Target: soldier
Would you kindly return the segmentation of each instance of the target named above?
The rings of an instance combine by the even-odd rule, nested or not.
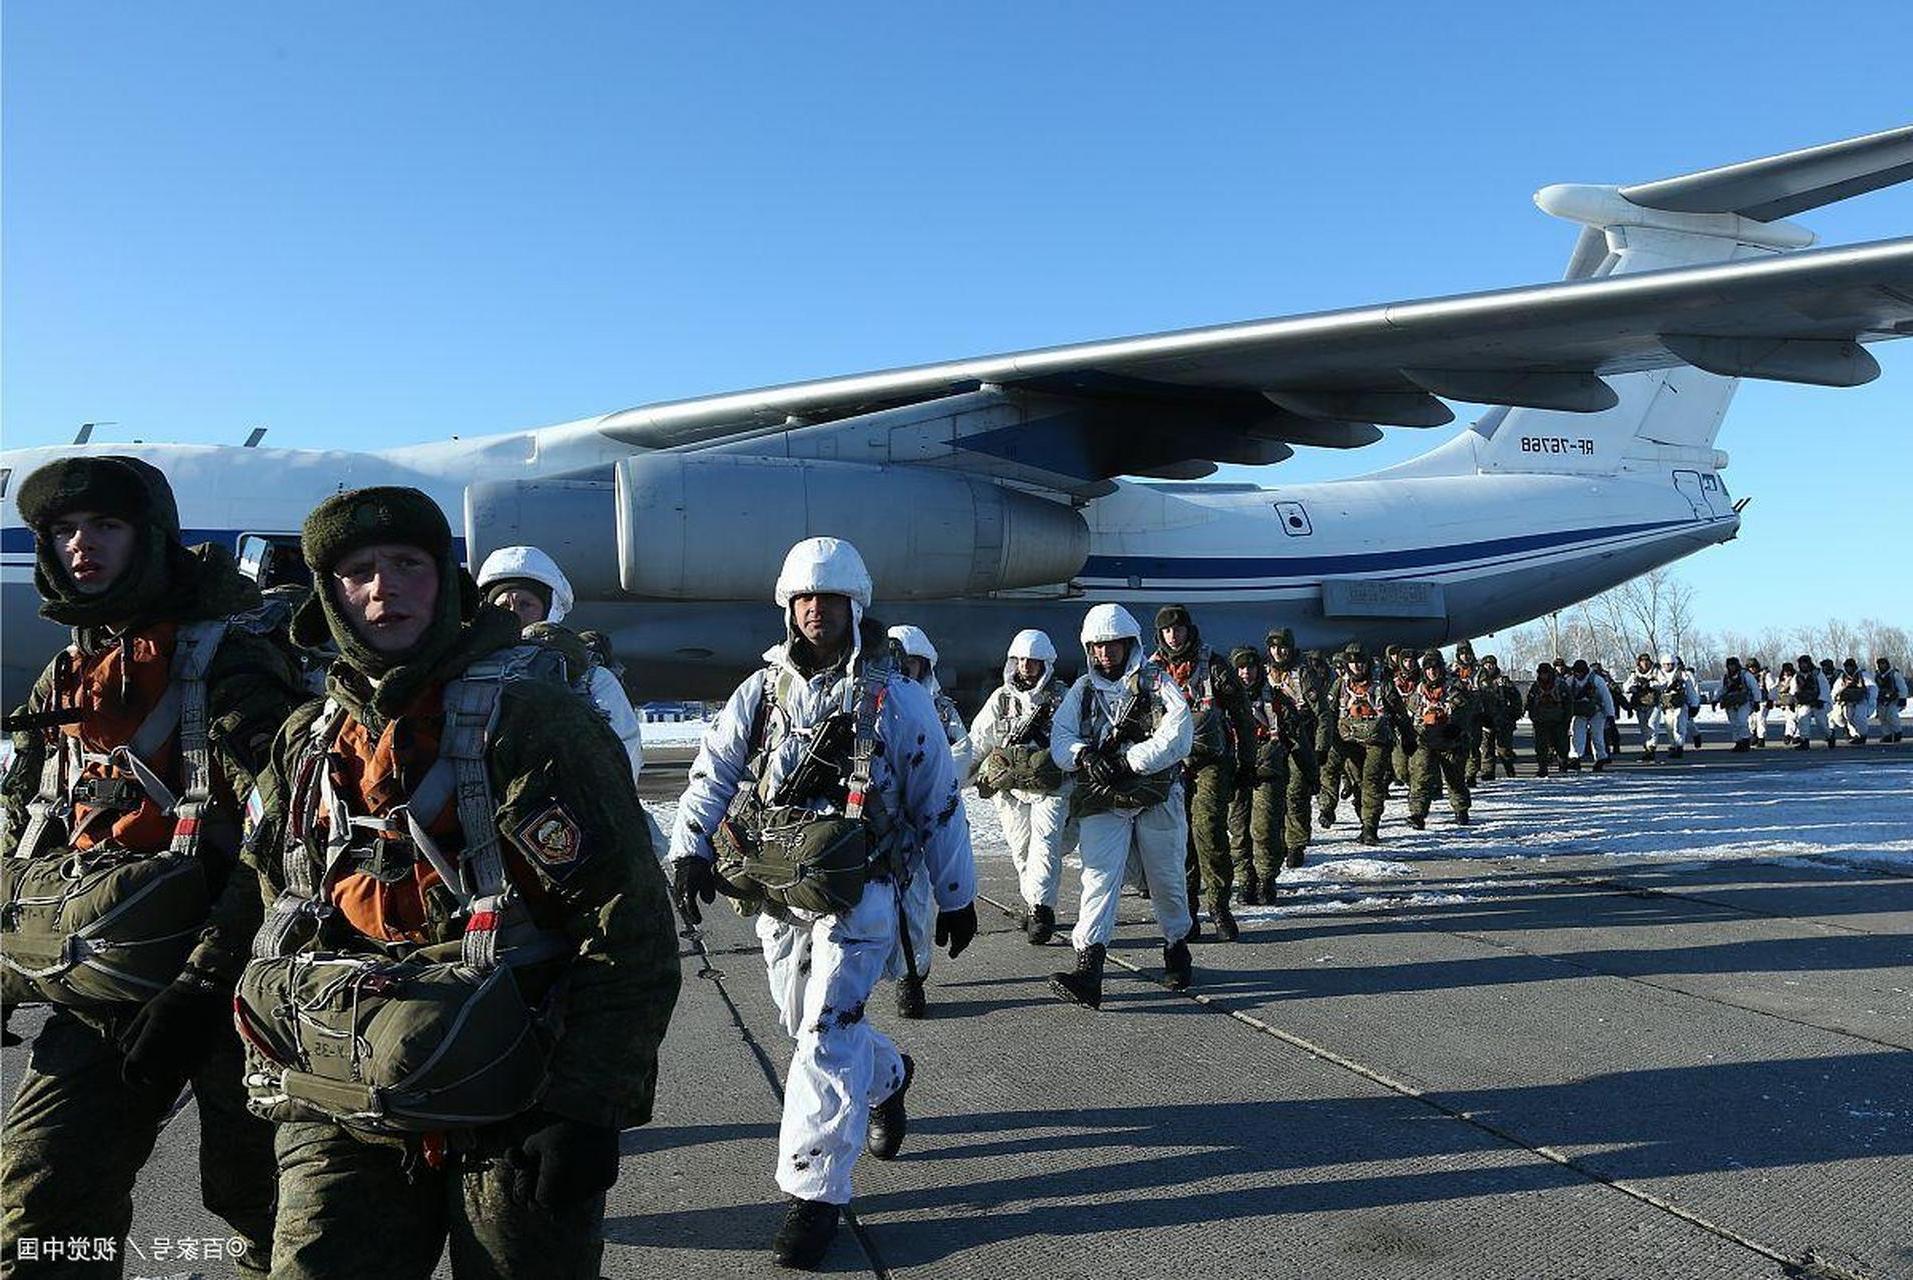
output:
[[[1839,736],[1836,732],[1837,701],[1831,694],[1839,678],[1840,673],[1833,660],[1829,657],[1821,659],[1819,667],[1820,682],[1827,691],[1818,722],[1825,732],[1828,748],[1837,746]]]
[[[1866,741],[1866,726],[1873,713],[1874,692],[1854,657],[1848,657],[1833,682],[1833,699],[1830,729],[1843,729],[1849,744],[1864,745]]]
[[[979,793],[992,801],[1016,870],[1025,906],[1024,930],[1031,945],[1044,945],[1054,935],[1056,902],[1069,824],[1071,786],[1049,755],[1050,728],[1065,689],[1055,678],[1057,653],[1049,637],[1040,630],[1023,630],[1012,639],[1003,670],[1003,683],[978,713],[969,730]]]
[[[1526,698],[1526,710],[1533,726],[1538,777],[1548,777],[1550,758],[1563,770],[1567,768],[1571,695],[1568,682],[1559,678],[1550,664],[1543,663],[1538,665]]]
[[[1405,787],[1411,784],[1411,763],[1416,747],[1415,723],[1410,707],[1414,690],[1420,679],[1416,653],[1408,646],[1396,646],[1391,665],[1387,699],[1394,725],[1393,741],[1391,745],[1391,774],[1394,781]]]
[[[1099,1009],[1106,948],[1113,934],[1125,868],[1133,855],[1140,861],[1147,880],[1150,904],[1163,937],[1164,984],[1174,991],[1188,988],[1193,978],[1187,939],[1192,923],[1186,891],[1187,820],[1178,779],[1194,738],[1192,716],[1178,684],[1152,662],[1144,662],[1140,627],[1119,604],[1099,604],[1087,611],[1080,634],[1088,669],[1071,687],[1053,718],[1051,758],[1076,780],[1075,807],[1080,816],[1081,899],[1072,941],[1077,956],[1073,971],[1051,974],[1050,987],[1059,998]]]
[[[1495,780],[1497,760],[1510,778],[1515,776],[1514,732],[1523,710],[1522,695],[1513,679],[1500,670],[1496,655],[1483,656],[1478,686],[1478,697],[1481,704],[1481,727],[1480,750],[1484,759],[1482,777],[1489,781]]]
[[[282,649],[258,630],[259,592],[221,548],[184,548],[173,493],[158,470],[130,456],[88,455],[52,462],[26,477],[16,496],[22,522],[33,531],[42,616],[72,628],[71,645],[50,663],[10,728],[17,755],[6,781],[0,916],[5,922],[4,1004],[51,1002],[55,1008],[37,1034],[0,1142],[0,1219],[6,1275],[28,1269],[14,1252],[20,1241],[79,1237],[123,1240],[132,1224],[134,1183],[185,1084],[198,1107],[201,1198],[244,1246],[235,1263],[246,1276],[266,1274],[273,1210],[272,1128],[245,1111],[240,1049],[230,1014],[233,987],[261,914],[258,884],[238,860],[242,806],[277,727],[298,697],[295,674]],[[118,1275],[122,1263],[72,1264],[63,1273]],[[53,911],[31,905],[49,894],[65,900]],[[68,863],[89,872],[89,880],[68,880]]]
[[[1182,605],[1167,605],[1156,614],[1155,630],[1159,643],[1152,660],[1173,679],[1188,701],[1193,723],[1193,745],[1184,764],[1191,846],[1187,854],[1189,895],[1193,906],[1200,890],[1218,934],[1224,941],[1235,941],[1240,933],[1230,908],[1235,875],[1228,832],[1228,813],[1239,779],[1246,783],[1253,775],[1253,728],[1243,690],[1225,657],[1202,643],[1199,631]]]
[[[1232,840],[1237,851],[1237,864],[1249,867],[1244,883],[1243,902],[1252,905],[1275,901],[1278,879],[1284,866],[1284,809],[1289,769],[1289,741],[1298,717],[1294,705],[1285,694],[1268,682],[1260,655],[1253,647],[1241,646],[1231,652],[1231,661],[1245,689],[1254,726],[1254,772],[1252,786],[1238,789],[1238,805],[1232,808]]]
[[[1794,748],[1807,749],[1815,736],[1826,736],[1829,747],[1834,744],[1827,725],[1828,706],[1831,701],[1831,685],[1809,654],[1802,653],[1794,662],[1791,684]]]
[[[884,634],[862,623],[873,587],[861,555],[847,541],[814,536],[792,546],[776,582],[775,600],[784,617],[786,638],[736,690],[703,740],[671,839],[674,892],[692,920],[720,883],[754,910],[774,1002],[795,1046],[787,1078],[775,1179],[790,1201],[771,1253],[779,1265],[814,1270],[821,1262],[851,1195],[851,1170],[861,1148],[880,1160],[894,1158],[904,1140],[914,1063],[861,1014],[895,949],[905,881],[927,876],[938,907],[934,938],[955,959],[978,931],[969,832],[944,728],[928,693],[889,664]]]
[[[1393,732],[1386,681],[1374,667],[1360,643],[1352,643],[1341,653],[1342,667],[1332,691],[1332,705],[1337,709],[1330,757],[1345,766],[1360,779],[1358,806],[1361,828],[1358,842],[1365,845],[1380,845],[1379,826],[1385,799]],[[1466,799],[1458,811],[1465,821]]]
[[[487,603],[507,609],[518,617],[526,638],[553,646],[564,656],[567,675],[577,692],[586,697],[605,719],[626,750],[634,780],[641,776],[643,765],[642,722],[616,674],[582,635],[560,625],[575,605],[575,594],[568,579],[550,555],[533,546],[510,546],[493,551],[482,564],[476,581]]]
[[[1639,653],[1635,660],[1635,666],[1621,686],[1621,699],[1634,718],[1642,741],[1642,758],[1644,762],[1654,762],[1656,751],[1657,719],[1656,714],[1659,698],[1659,690],[1652,657],[1647,653]]]
[[[1287,867],[1300,867],[1311,836],[1310,802],[1321,786],[1320,758],[1315,745],[1322,724],[1327,715],[1326,691],[1295,647],[1293,632],[1287,627],[1270,630],[1264,640],[1268,655],[1267,674],[1271,685],[1281,690],[1297,708],[1295,731],[1289,746],[1289,779],[1286,787],[1284,844]]]
[[[1882,728],[1882,741],[1888,743],[1902,742],[1901,715],[1907,704],[1909,689],[1907,680],[1885,655],[1876,658],[1875,686],[1877,697],[1874,713]]]
[[[1461,728],[1464,750],[1466,781],[1472,789],[1479,781],[1482,759],[1482,737],[1486,708],[1480,696],[1479,684],[1481,665],[1469,640],[1464,639],[1456,644],[1454,661],[1449,668],[1450,677],[1459,681],[1471,696],[1466,715],[1466,722]]]
[[[1792,748],[1800,742],[1799,729],[1803,708],[1800,698],[1802,684],[1796,662],[1788,661],[1782,663],[1775,687],[1776,700],[1782,715],[1783,745]]]
[[[1593,672],[1586,660],[1576,660],[1571,669],[1568,692],[1572,714],[1567,771],[1579,771],[1583,755],[1593,755],[1593,772],[1604,771],[1608,759],[1604,728],[1614,711],[1611,689],[1608,683]]]
[[[927,1009],[925,985],[934,957],[933,934],[936,908],[929,876],[911,876],[905,890],[905,927],[899,930],[898,948],[884,974],[896,982],[896,1007],[900,1018],[923,1019]],[[950,748],[953,766],[960,787],[971,773],[972,753],[968,731],[952,699],[942,690],[935,671],[939,655],[926,633],[912,624],[889,627],[886,638],[901,651],[903,673],[928,691]],[[906,958],[901,952],[908,945],[914,953]]]
[[[1656,736],[1665,732],[1669,739],[1669,757],[1680,760],[1687,744],[1693,735],[1693,718],[1700,705],[1698,682],[1677,654],[1663,653],[1655,680],[1657,703],[1653,720]]]
[[[1750,671],[1742,667],[1738,656],[1729,656],[1726,660],[1717,703],[1727,714],[1730,725],[1730,735],[1734,741],[1733,752],[1748,752],[1751,748],[1752,740],[1749,719],[1753,707],[1757,705],[1760,691],[1758,685]]]
[[[1444,783],[1456,825],[1467,825],[1471,798],[1465,775],[1466,740],[1463,736],[1472,695],[1446,668],[1439,650],[1431,648],[1421,656],[1421,677],[1408,704],[1417,728],[1418,746],[1412,765],[1408,821],[1417,831],[1424,828],[1437,784]]]
[[[1774,683],[1772,675],[1757,658],[1747,660],[1745,668],[1754,680],[1757,692],[1749,711],[1749,726],[1750,740],[1755,749],[1764,748],[1767,743],[1768,719],[1774,708]]]
[[[301,532],[315,591],[294,621],[295,639],[337,644],[325,695],[288,718],[258,783],[262,815],[246,847],[272,901],[234,1005],[248,1044],[249,1105],[276,1122],[279,1202],[271,1265],[273,1277],[430,1276],[449,1240],[453,1275],[597,1276],[605,1193],[618,1176],[620,1130],[651,1118],[659,1050],[681,982],[669,898],[620,742],[597,710],[570,687],[550,648],[521,643],[519,616],[481,605],[475,582],[457,564],[451,530],[435,501],[415,488],[383,487],[344,492],[318,505]],[[366,1080],[402,1080],[403,1086],[369,1089]]]

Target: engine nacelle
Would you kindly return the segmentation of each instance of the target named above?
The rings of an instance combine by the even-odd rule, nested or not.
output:
[[[621,586],[635,596],[681,600],[766,600],[788,548],[803,537],[826,535],[845,538],[858,548],[870,569],[879,599],[934,599],[1065,583],[1079,572],[1089,553],[1089,528],[1076,510],[975,476],[926,468],[702,453],[636,455],[616,463],[616,522]]]
[[[614,484],[609,467],[595,476],[477,482],[467,487],[464,498],[467,559],[475,574],[489,553],[503,546],[530,545],[541,547],[559,563],[580,599],[616,599],[620,594]]]

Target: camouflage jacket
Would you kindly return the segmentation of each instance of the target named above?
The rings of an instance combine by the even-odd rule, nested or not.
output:
[[[486,752],[498,830],[519,856],[508,859],[515,880],[540,900],[546,926],[561,930],[576,947],[569,964],[563,1030],[554,1056],[552,1080],[542,1104],[551,1111],[591,1123],[620,1127],[649,1121],[655,1094],[658,1054],[680,987],[677,941],[668,892],[623,752],[614,734],[587,701],[553,679],[507,682]],[[256,864],[267,903],[286,886],[285,857],[312,855],[307,846],[285,836],[288,784],[322,704],[314,701],[294,712],[273,748],[271,762],[260,778],[261,818],[246,847],[246,858]],[[458,644],[433,667],[414,703],[435,693],[477,659],[519,641],[516,619],[500,610],[485,610],[461,632]],[[375,736],[408,708],[382,705],[378,687],[341,657],[328,676],[328,691],[354,720]],[[559,858],[535,842],[554,817],[576,833]],[[449,941],[463,929],[455,920],[434,925]]]
[[[282,645],[265,636],[233,628],[221,640],[207,675],[207,736],[213,776],[206,826],[238,832],[244,802],[268,758],[275,733],[300,698],[297,677]],[[208,838],[199,847],[214,898],[212,911],[187,962],[196,969],[225,983],[236,981],[263,915],[257,887],[249,873],[240,873],[237,840],[226,846]],[[170,591],[163,610],[128,630],[163,622],[186,623],[250,612],[262,605],[255,585],[240,575],[226,551],[209,545],[194,551],[195,579]],[[26,824],[28,804],[36,794],[52,733],[33,730],[12,735],[15,759],[4,780],[5,834],[0,839],[0,856],[11,856]],[[58,654],[38,679],[23,710],[30,714],[46,710],[52,701]],[[117,636],[100,627],[75,630],[73,642],[90,654],[117,642]]]

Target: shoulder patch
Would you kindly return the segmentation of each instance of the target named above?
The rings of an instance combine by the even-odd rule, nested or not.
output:
[[[512,833],[513,841],[546,872],[562,882],[586,859],[582,826],[561,802],[554,801],[518,824]]]

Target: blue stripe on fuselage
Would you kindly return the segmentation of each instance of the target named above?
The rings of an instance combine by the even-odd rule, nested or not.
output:
[[[1395,551],[1308,556],[1252,557],[1201,556],[1183,557],[1149,556],[1091,556],[1078,576],[1082,578],[1126,580],[1257,579],[1309,578],[1321,575],[1372,572],[1453,564],[1524,551],[1561,547],[1580,542],[1693,525],[1692,519],[1651,522],[1516,536]]]

